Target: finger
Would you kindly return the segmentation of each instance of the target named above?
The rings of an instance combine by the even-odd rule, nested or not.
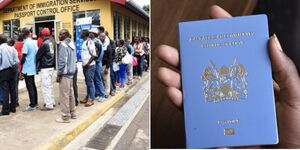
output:
[[[277,82],[273,80],[273,86],[274,90],[275,100],[278,101],[279,91],[280,93],[280,88],[278,84],[276,83]]]
[[[227,18],[232,17],[227,11],[220,7],[216,5],[214,5],[210,7],[210,17],[214,19],[219,18]]]
[[[159,81],[163,84],[168,87],[174,87],[180,89],[181,89],[180,76],[180,74],[174,71],[164,67],[160,67],[157,72],[157,77]]]
[[[283,51],[279,41],[275,34],[269,39],[269,52],[271,61],[272,69],[276,83],[279,85],[280,91],[281,92],[286,92],[286,96],[285,99],[299,99],[299,97],[300,81],[297,70],[295,65],[289,57],[285,55]]]
[[[166,91],[166,93],[169,98],[173,104],[179,108],[183,107],[182,106],[182,101],[183,103],[182,98],[182,92],[176,88],[174,87],[168,87]]]
[[[273,80],[273,87],[275,92],[280,92],[280,88],[276,81]]]
[[[156,54],[161,60],[174,67],[178,67],[179,65],[179,53],[177,49],[173,47],[171,47],[167,45],[161,45],[156,48]]]

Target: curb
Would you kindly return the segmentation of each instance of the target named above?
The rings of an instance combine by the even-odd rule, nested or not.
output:
[[[55,139],[48,143],[43,145],[39,148],[37,149],[48,150],[60,150],[64,148],[67,145],[74,139],[82,132],[98,119],[100,117],[105,113],[115,104],[124,98],[125,98],[127,92],[137,84],[141,82],[144,82],[147,78],[148,80],[149,75],[146,75],[142,80],[138,81],[135,82],[126,89],[123,91],[118,92],[115,96],[111,97],[105,105],[98,110],[92,115],[82,122],[71,131],[66,133],[64,133],[56,137]]]
[[[42,146],[41,150],[42,149],[53,150],[58,150],[62,149],[69,143],[77,136],[88,127],[101,116],[107,111],[116,103],[126,96],[124,91],[121,91],[115,96],[108,100],[109,102],[102,107],[95,113],[89,117],[83,122],[76,127],[71,131],[67,133],[65,133],[59,136],[51,142],[49,144]]]

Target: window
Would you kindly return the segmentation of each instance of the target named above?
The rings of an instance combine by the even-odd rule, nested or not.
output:
[[[126,16],[125,15],[124,24],[124,38],[126,39],[130,39],[130,17]]]
[[[136,31],[137,22],[134,20],[132,20],[132,37],[133,37],[137,36]]]
[[[141,37],[142,35],[142,24],[140,23],[138,23],[138,36]]]
[[[12,38],[17,39],[19,34],[20,21],[19,19],[15,19],[13,20],[9,20],[3,21],[3,34],[7,36],[8,37]]]
[[[74,12],[73,15],[73,21],[74,29],[73,27],[74,35],[73,33],[74,37],[73,37],[75,40],[76,36],[75,38],[76,32],[76,26],[75,28],[76,23],[76,19],[90,17],[92,17],[92,25],[95,26],[99,26],[101,25],[100,14],[100,10],[88,10],[90,11],[86,11]]]
[[[118,12],[114,12],[113,15],[114,20],[113,18],[114,26],[114,40],[118,40],[123,38],[121,36],[122,34],[122,25],[121,27],[122,21],[122,17],[120,13]]]

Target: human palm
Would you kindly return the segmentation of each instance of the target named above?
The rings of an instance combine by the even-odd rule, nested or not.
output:
[[[274,77],[274,83],[273,81],[276,103],[276,107],[278,124],[279,136],[279,144],[272,146],[258,146],[258,147],[299,148],[300,146],[300,81],[297,70],[294,64],[288,56],[286,56],[282,49],[278,39],[275,34],[269,38],[269,54],[271,61],[272,69]],[[182,107],[182,94],[181,87],[180,74],[168,68],[160,67],[157,72],[157,78],[167,87],[166,94],[175,105],[180,108]],[[166,45],[159,45],[156,50],[156,54],[161,60],[174,67],[179,68],[179,54],[177,49]],[[232,16],[219,6],[213,5],[210,10],[210,14],[211,18],[227,18]]]

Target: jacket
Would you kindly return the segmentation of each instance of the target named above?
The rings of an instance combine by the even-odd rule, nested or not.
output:
[[[57,69],[57,74],[58,76],[62,76],[73,77],[73,73],[74,75],[76,70],[77,65],[76,63],[77,61],[75,45],[73,41],[69,38],[66,39],[60,43],[58,52]]]
[[[110,43],[107,47],[107,49],[108,50],[104,51],[104,55],[103,57],[102,64],[104,67],[105,65],[107,69],[111,67],[112,66],[115,53],[116,46],[115,45],[114,41],[112,40],[110,40]]]
[[[37,63],[37,68],[38,70],[46,68],[54,68],[55,62],[55,56],[56,48],[56,44],[49,39],[47,37],[44,42],[41,45],[37,53],[36,58]]]

